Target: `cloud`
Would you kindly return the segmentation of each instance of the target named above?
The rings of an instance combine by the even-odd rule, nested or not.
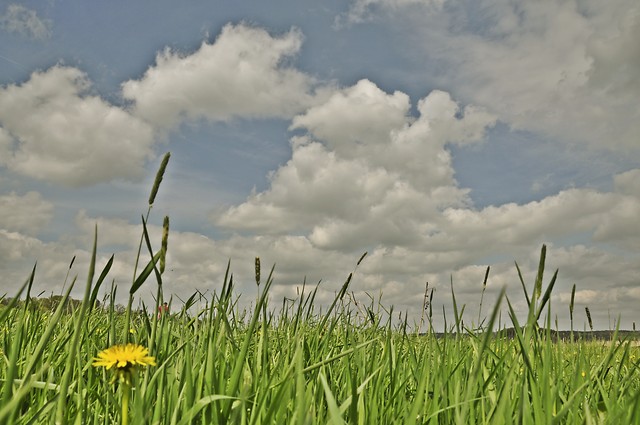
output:
[[[636,42],[640,37],[640,7],[634,2],[617,1],[614,7],[609,7],[597,2],[590,2],[587,12],[595,30],[587,42],[587,51],[593,63],[588,75],[590,86],[595,89],[601,90],[626,100],[640,92],[640,78],[636,72],[640,65],[640,49]]]
[[[619,195],[617,196],[618,202],[611,203],[609,213],[604,216],[598,225],[594,233],[594,240],[602,242],[606,242],[613,243],[625,249],[635,252],[640,251],[640,229],[637,224],[640,213],[640,193],[637,182],[640,181],[640,169],[635,169],[614,176],[614,187]]]
[[[39,252],[43,244],[41,241],[35,238],[24,235],[18,232],[12,232],[4,229],[0,229],[0,257],[0,264],[7,266],[11,263],[16,263],[30,252]],[[15,281],[11,283],[15,285]],[[27,269],[24,269],[25,274]]]
[[[53,204],[42,199],[41,193],[33,192],[29,192],[22,196],[18,195],[14,191],[4,195],[0,195],[0,227],[5,230],[10,231],[18,231],[23,232],[29,235],[35,235],[51,221],[54,207]]]
[[[0,88],[0,151],[4,154],[1,163],[14,172],[37,179],[75,187],[91,185],[116,179],[137,180],[143,176],[145,162],[153,157],[154,131],[149,125],[119,108],[90,93],[90,83],[86,75],[76,68],[60,66],[55,66],[45,71],[33,73],[29,80],[20,85],[10,85]]]
[[[32,297],[45,290],[47,295],[52,292],[57,294],[61,293],[72,257],[76,256],[75,268],[72,272],[71,277],[80,270],[81,275],[86,276],[90,254],[85,250],[77,249],[71,244],[61,241],[45,242],[35,237],[27,235],[17,231],[10,231],[0,228],[0,266],[3,270],[0,287],[0,295],[15,296],[17,291],[29,276],[32,269],[36,264],[36,271],[34,283],[32,290]],[[82,297],[82,290],[77,286],[72,294],[76,298]],[[101,260],[100,265],[105,263]]]
[[[444,304],[451,315],[449,279],[452,275],[458,302],[468,304],[467,320],[476,317],[486,264],[492,267],[485,306],[489,305],[504,285],[519,314],[526,317],[526,306],[513,260],[517,260],[528,284],[536,272],[540,245],[549,244],[547,281],[554,269],[560,267],[556,302],[565,297],[573,282],[579,282],[580,302],[595,299],[594,291],[611,306],[626,296],[632,297],[631,289],[637,282],[638,233],[632,230],[634,217],[640,216],[640,199],[635,188],[637,169],[614,176],[615,191],[605,192],[586,188],[566,190],[533,202],[475,208],[456,180],[447,145],[482,142],[485,130],[495,123],[495,116],[472,105],[461,107],[445,92],[435,90],[417,103],[417,116],[411,116],[409,98],[401,92],[385,93],[370,81],[363,80],[352,86],[337,90],[325,100],[293,118],[291,130],[307,132],[291,138],[292,158],[270,175],[270,186],[264,191],[252,193],[245,201],[211,217],[217,226],[246,234],[215,245],[229,247],[228,253],[248,264],[255,252],[268,252],[285,270],[274,290],[275,295],[292,297],[300,285],[294,273],[323,277],[328,284],[319,290],[317,299],[331,300],[332,294],[351,270],[360,254],[366,250],[370,253],[359,268],[352,285],[353,295],[360,302],[382,292],[385,302],[419,317],[425,282],[437,289],[436,305]],[[603,306],[589,305],[603,327],[608,318]],[[624,248],[629,255],[623,258],[611,253]],[[635,307],[620,303],[628,317]],[[590,248],[575,241],[588,241]],[[561,317],[562,327],[569,321]],[[609,278],[607,285],[597,283]],[[295,262],[305,265],[296,269]]]
[[[391,95],[385,93],[369,80],[360,80],[356,85],[336,92],[324,103],[314,107],[295,117],[292,122],[291,129],[306,128],[316,137],[327,143],[330,148],[337,150],[341,154],[348,154],[352,157],[354,152],[345,152],[345,150],[365,146],[379,145],[388,142],[391,131],[399,129],[406,123],[410,105],[408,95],[397,91]]]
[[[358,23],[374,19],[377,10],[381,10],[393,11],[410,7],[421,6],[435,8],[441,8],[444,4],[446,0],[354,0],[351,4],[346,14],[338,17],[337,22],[339,25],[343,19],[351,23]]]
[[[431,242],[441,248],[463,246],[465,250],[473,252],[488,244],[497,246],[501,244],[511,250],[515,246],[529,245],[534,241],[556,240],[576,233],[591,232],[603,232],[603,224],[617,215],[617,209],[631,203],[634,212],[640,212],[638,200],[611,193],[603,193],[587,189],[571,189],[543,199],[522,205],[510,203],[496,207],[490,206],[479,211],[465,208],[449,208],[442,213],[445,219],[442,230],[433,236]]]
[[[188,296],[195,292],[210,293],[219,288],[225,274],[228,261],[232,262],[232,271],[237,292],[244,295],[243,302],[250,303],[252,294],[256,288],[254,277],[254,257],[262,257],[263,281],[273,265],[277,263],[275,274],[276,284],[289,288],[295,283],[301,283],[306,276],[314,283],[325,277],[333,277],[332,268],[336,267],[340,272],[351,265],[351,259],[338,253],[328,253],[324,255],[303,236],[235,236],[223,241],[217,241],[197,233],[171,230],[169,235],[167,265],[163,286],[167,297],[173,293]],[[112,249],[117,248],[114,264],[110,277],[119,285],[130,285],[142,226],[111,217],[92,217],[81,211],[75,219],[77,233],[74,237],[75,243],[81,246],[90,246],[93,239],[94,226],[98,224],[98,249],[104,258]],[[162,232],[161,225],[153,223],[153,218],[148,225],[150,239],[154,250],[158,249]],[[147,262],[150,255],[144,247],[140,261]],[[144,286],[144,293],[149,286]]]
[[[640,186],[637,184],[640,180],[640,169],[634,169],[615,175],[614,178],[614,184],[616,192],[640,198]]]
[[[418,103],[419,118],[408,117],[409,105],[408,95],[398,92],[388,95],[368,80],[362,80],[355,85],[336,92],[324,102],[293,118],[292,129],[306,129],[310,134],[292,138],[292,159],[270,176],[271,187],[267,191],[252,194],[246,202],[228,209],[214,218],[216,224],[230,229],[255,231],[274,234],[292,232],[307,234],[314,245],[326,249],[352,250],[358,247],[382,244],[406,246],[418,243],[426,232],[431,232],[441,209],[467,203],[466,191],[457,188],[449,154],[445,147],[446,143],[471,143],[482,139],[486,127],[493,125],[495,118],[480,109],[471,107],[461,108],[444,92],[434,91]]]
[[[477,322],[478,301],[487,264],[492,264],[484,303],[484,315],[488,314],[497,293],[504,285],[520,317],[526,315],[526,306],[513,260],[518,261],[529,291],[536,273],[540,246],[535,237],[526,241],[514,235],[508,240],[499,240],[506,228],[513,227],[512,232],[523,237],[527,226],[535,222],[546,223],[535,226],[544,236],[571,221],[557,212],[571,196],[577,199],[566,204],[571,211],[580,200],[594,202],[594,193],[575,192],[564,198],[523,206],[514,214],[515,206],[499,211],[470,211],[466,227],[458,221],[442,225],[453,239],[451,244],[442,245],[440,240],[417,246],[373,247],[354,275],[348,297],[366,305],[381,294],[384,306],[395,305],[395,311],[409,312],[411,319],[417,322],[420,315],[425,282],[435,289],[434,305],[436,325],[442,326],[442,307],[451,316],[450,278],[453,282],[459,308],[466,303],[465,323]],[[307,235],[235,235],[223,240],[215,240],[196,233],[171,230],[166,271],[163,277],[165,296],[187,296],[199,291],[208,297],[219,288],[230,260],[236,291],[243,294],[241,307],[248,307],[256,289],[254,279],[254,257],[261,257],[263,282],[271,266],[275,264],[274,285],[271,292],[271,305],[277,308],[283,297],[294,298],[306,279],[308,291],[321,281],[316,300],[317,305],[328,305],[364,250],[360,246],[350,252],[320,247]],[[76,216],[76,230],[60,240],[46,243],[18,232],[0,230],[0,263],[5,270],[11,263],[11,273],[2,277],[2,287],[11,293],[25,278],[37,257],[38,263],[35,291],[39,291],[45,281],[47,291],[60,291],[72,256],[78,256],[71,274],[86,275],[95,222],[98,223],[98,270],[103,266],[115,247],[115,260],[110,276],[120,288],[118,302],[122,303],[131,281],[141,226],[113,217],[92,217],[83,212]],[[577,244],[565,247],[549,243],[548,250],[545,285],[556,268],[560,269],[553,302],[562,327],[568,327],[567,298],[573,283],[577,283],[577,311],[587,304],[600,328],[606,328],[608,309],[613,308],[625,318],[632,318],[636,309],[639,266],[636,256],[621,257],[600,247]],[[603,198],[575,229],[593,228],[608,212],[597,213],[609,194],[600,194]],[[149,224],[151,242],[155,250],[160,246],[161,226],[152,219]],[[139,295],[148,302],[156,286],[152,279],[142,287]],[[487,237],[484,244],[475,244],[476,237],[484,233],[497,232],[496,240]],[[518,225],[523,216],[532,216],[531,221]],[[141,258],[144,263],[148,257],[146,250]],[[492,260],[482,258],[493,255]]]
[[[5,128],[0,127],[0,165],[6,166],[10,163],[13,146],[13,139],[10,133],[4,129]]]
[[[637,135],[640,131],[640,113],[635,106],[640,92],[640,51],[637,41],[640,36],[640,5],[633,0],[620,0],[604,3],[596,1],[534,2],[516,3],[506,0],[480,0],[476,2],[446,2],[439,8],[430,7],[430,2],[376,1],[378,20],[405,30],[406,43],[420,49],[427,64],[437,63],[439,69],[447,69],[438,78],[440,87],[444,87],[466,102],[484,106],[514,128],[530,131],[569,143],[577,143],[597,148],[627,151],[637,149]],[[354,1],[353,8],[370,2]]]
[[[95,225],[99,232],[98,244],[102,247],[111,247],[116,246],[126,249],[137,249],[140,241],[141,230],[140,226],[131,225],[127,220],[123,219],[99,217],[93,218],[88,216],[86,210],[82,209],[77,212],[75,219],[75,224],[84,236],[83,241],[88,245],[93,241]],[[150,234],[157,231],[157,235],[153,233],[154,236],[159,236],[162,232],[154,227],[150,226]]]
[[[262,29],[250,27],[244,24],[235,25],[227,24],[213,44],[204,42],[196,52],[186,55],[167,49],[157,55],[155,65],[149,68],[141,79],[127,81],[122,86],[124,97],[134,102],[136,114],[160,127],[171,127],[183,119],[227,120],[233,117],[289,117],[309,105],[314,98],[310,91],[314,83],[310,77],[287,65],[287,59],[295,55],[301,47],[303,37],[300,31],[293,29],[280,36],[273,36]]]
[[[453,173],[449,153],[443,148],[447,143],[466,144],[483,140],[485,128],[495,125],[495,117],[480,108],[471,105],[461,108],[446,92],[435,90],[418,102],[418,119],[408,116],[410,106],[408,95],[397,91],[391,95],[385,93],[369,80],[361,80],[355,85],[335,93],[324,103],[311,108],[301,115],[294,117],[291,129],[305,128],[311,134],[325,143],[328,148],[341,158],[352,160],[364,160],[372,166],[402,175],[409,179],[412,185],[420,188],[453,184]]]
[[[8,32],[18,34],[22,36],[38,40],[43,40],[51,37],[52,29],[51,31],[52,23],[50,20],[40,18],[35,11],[18,4],[9,4],[4,15],[0,15],[0,28]]]

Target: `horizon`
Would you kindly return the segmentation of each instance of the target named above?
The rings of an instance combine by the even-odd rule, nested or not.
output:
[[[630,329],[636,321],[640,289],[640,118],[636,102],[640,93],[640,5],[632,0],[564,2],[560,4],[511,4],[502,0],[355,0],[317,4],[311,1],[213,5],[199,0],[185,6],[166,1],[100,3],[26,1],[0,4],[0,291],[12,297],[37,261],[34,290],[61,293],[70,260],[77,257],[71,275],[86,276],[95,224],[98,228],[98,269],[115,253],[111,277],[120,288],[117,303],[122,303],[132,280],[141,224],[153,178],[164,153],[172,155],[150,215],[149,230],[154,249],[159,247],[163,216],[171,219],[164,292],[185,299],[197,291],[206,294],[219,289],[229,260],[238,292],[250,301],[255,292],[254,257],[260,257],[265,268],[275,264],[272,304],[295,295],[305,281],[310,286],[319,282],[318,307],[326,305],[354,270],[350,291],[362,303],[382,297],[382,303],[419,320],[426,284],[435,289],[434,308],[452,318],[451,281],[459,305],[468,305],[464,317],[477,318],[485,270],[490,267],[483,303],[490,307],[503,287],[520,316],[527,311],[515,263],[519,265],[526,285],[534,284],[541,245],[547,244],[545,287],[556,269],[560,270],[551,300],[562,328],[568,326],[571,290],[575,283],[575,322],[586,321],[585,306],[591,311],[595,328],[606,329],[621,316],[621,328]],[[140,300],[150,300],[155,290],[143,285]]]

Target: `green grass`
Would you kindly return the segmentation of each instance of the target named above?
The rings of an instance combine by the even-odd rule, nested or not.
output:
[[[95,271],[95,250],[81,303],[69,304],[69,294],[76,281],[69,282],[59,304],[45,305],[29,297],[38,270],[33,269],[19,294],[23,300],[0,308],[0,424],[108,424],[121,422],[120,388],[111,382],[111,372],[92,366],[92,359],[102,350],[114,344],[129,341],[148,347],[158,366],[139,370],[133,386],[129,415],[133,424],[552,424],[640,423],[640,349],[627,341],[611,345],[581,340],[553,343],[550,332],[550,297],[557,273],[543,289],[546,248],[541,251],[539,272],[531,286],[520,280],[530,310],[526,323],[518,323],[510,300],[502,293],[487,318],[481,319],[485,330],[494,330],[501,305],[508,305],[516,337],[508,338],[505,332],[473,331],[465,329],[454,298],[456,332],[420,335],[405,326],[393,326],[380,306],[371,305],[363,316],[347,295],[350,275],[329,308],[321,313],[314,306],[315,288],[306,288],[296,300],[277,309],[269,305],[269,290],[273,282],[272,273],[261,282],[259,262],[256,258],[256,280],[260,289],[252,311],[240,310],[230,270],[211,299],[198,305],[195,294],[182,306],[172,306],[174,314],[158,317],[155,313],[162,300],[162,273],[159,266],[168,247],[165,234],[159,251],[153,249],[146,230],[148,211],[143,223],[139,260],[143,261],[131,280],[128,309],[120,313],[113,302],[115,289],[103,287],[112,262]],[[157,304],[138,311],[131,310],[136,292],[143,285],[157,287]],[[99,307],[95,301],[100,290],[110,294],[110,301]]]
[[[419,335],[381,322],[375,313],[372,320],[358,320],[350,303],[337,295],[333,310],[319,315],[313,305],[314,290],[301,294],[294,304],[275,312],[266,304],[271,278],[260,286],[261,294],[253,311],[239,311],[230,277],[222,283],[221,293],[191,316],[185,309],[159,320],[153,312],[132,312],[129,318],[133,332],[127,332],[125,313],[115,313],[112,303],[97,309],[87,303],[68,312],[60,302],[56,311],[35,306],[33,301],[2,310],[2,350],[0,423],[118,423],[121,417],[118,390],[110,381],[110,374],[90,364],[100,350],[127,338],[149,348],[159,365],[140,372],[134,386],[130,413],[133,423],[175,424],[350,423],[431,423],[436,424],[515,423],[637,423],[640,417],[639,349],[628,342],[607,346],[600,342],[555,343],[532,321],[518,328],[515,339],[488,332],[478,334],[470,332]],[[498,305],[487,324],[493,326]]]

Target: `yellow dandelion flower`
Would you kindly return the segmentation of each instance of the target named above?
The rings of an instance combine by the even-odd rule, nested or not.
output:
[[[128,369],[137,366],[156,366],[155,358],[148,355],[148,349],[140,345],[130,343],[125,345],[115,345],[100,352],[97,357],[93,359],[93,366],[98,367],[102,366],[109,370],[113,367],[117,369]]]
[[[128,425],[128,408],[131,391],[133,377],[137,366],[156,366],[155,358],[149,355],[148,349],[140,345],[130,343],[125,345],[115,345],[102,351],[93,360],[93,366],[98,367],[104,367],[108,369],[114,368],[115,373],[112,382],[120,381],[122,390],[122,406],[121,425]]]

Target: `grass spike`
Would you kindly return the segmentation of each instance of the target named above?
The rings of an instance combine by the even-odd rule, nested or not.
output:
[[[170,225],[168,216],[165,216],[163,222],[163,228],[161,242],[161,248],[160,265],[159,270],[161,274],[164,273],[166,264],[166,259],[168,244],[169,229]]]
[[[157,172],[155,178],[150,194],[148,201],[149,206],[153,205],[159,189],[159,187],[163,179],[164,174],[170,158],[171,154],[169,151],[164,156]]]

